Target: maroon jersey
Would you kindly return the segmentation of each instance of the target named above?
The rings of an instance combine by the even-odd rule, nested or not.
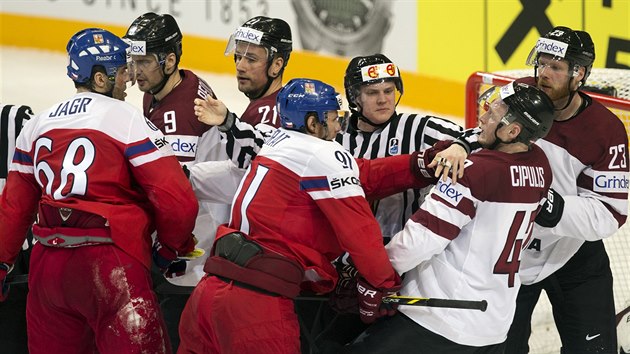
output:
[[[240,118],[242,122],[245,122],[255,127],[259,130],[266,134],[270,131],[281,126],[280,118],[276,110],[276,98],[279,90],[267,96],[251,101],[250,103]]]
[[[198,120],[194,113],[194,98],[205,99],[208,94],[215,98],[215,94],[207,83],[189,70],[180,70],[181,82],[167,95],[159,101],[155,100],[153,95],[145,93],[143,100],[143,107],[144,115],[163,132],[175,155],[181,163],[193,161],[197,152],[199,137],[212,128]]]

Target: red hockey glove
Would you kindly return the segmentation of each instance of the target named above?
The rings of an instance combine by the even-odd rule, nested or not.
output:
[[[351,313],[358,314],[358,297],[357,286],[358,272],[350,258],[348,257],[346,262],[342,261],[341,257],[333,262],[338,273],[339,278],[336,286],[330,298],[329,303],[334,310],[339,313]]]
[[[384,297],[396,295],[402,286],[397,286],[387,289],[377,289],[373,287],[366,281],[362,278],[359,278],[357,285],[359,305],[359,312],[361,320],[365,323],[368,324],[385,315],[391,316],[395,314],[397,306],[393,304],[385,304],[381,301]]]
[[[412,164],[412,171],[417,177],[422,178],[435,179],[435,168],[430,168],[428,167],[434,159],[437,153],[444,150],[449,147],[453,143],[450,141],[439,141],[430,148],[420,151],[413,153]]]
[[[556,226],[559,222],[562,216],[564,208],[564,200],[561,195],[551,188],[550,187],[547,198],[541,209],[535,218],[535,222],[541,226],[551,228]]]
[[[11,271],[12,267],[5,263],[0,263],[0,283],[1,287],[0,296],[0,302],[2,302],[6,300],[8,296],[10,288],[10,285],[5,283],[7,275],[10,271]]]

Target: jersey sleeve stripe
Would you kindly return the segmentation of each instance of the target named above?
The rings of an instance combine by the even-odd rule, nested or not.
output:
[[[21,150],[16,149],[13,158],[12,162],[16,164],[23,165],[33,165],[33,161],[29,154],[28,153]]]
[[[130,160],[132,160],[140,156],[152,153],[158,151],[157,147],[147,138],[137,143],[129,145],[126,149],[125,152],[126,157]]]
[[[412,215],[411,220],[424,226],[432,233],[448,240],[453,240],[458,236],[460,232],[460,228],[457,226],[449,223],[425,210],[422,209]]]
[[[329,185],[328,180],[325,176],[319,176],[317,177],[313,177],[303,178],[300,182],[300,189],[307,192],[318,191],[326,191],[331,189]]]

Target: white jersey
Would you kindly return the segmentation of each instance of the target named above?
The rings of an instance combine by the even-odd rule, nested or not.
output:
[[[532,239],[524,253],[520,273],[523,284],[529,284],[541,281],[562,267],[575,254],[585,241],[597,241],[612,235],[626,222],[628,206],[628,138],[623,123],[605,107],[596,101],[591,101],[590,105],[576,116],[566,121],[555,121],[546,137],[537,141],[550,160],[554,177],[552,186],[566,201],[561,221],[553,228],[546,228],[536,225]],[[582,94],[583,99],[591,100]]]
[[[0,194],[2,194],[8,172],[13,156],[15,149],[15,144],[18,136],[25,122],[32,117],[33,113],[30,107],[26,106],[21,106],[0,104]]]
[[[464,177],[454,186],[449,178],[446,182],[440,180],[417,212],[413,214],[402,231],[395,235],[386,247],[393,266],[401,274],[405,273],[401,295],[407,296],[469,300],[485,300],[489,303],[486,311],[426,307],[400,306],[400,311],[422,326],[456,343],[472,346],[483,346],[504,342],[513,317],[520,280],[518,276],[521,249],[531,232],[536,213],[548,190],[552,177],[548,161],[541,149],[534,146],[530,152],[512,154],[491,150],[483,150],[474,154],[466,161]]]

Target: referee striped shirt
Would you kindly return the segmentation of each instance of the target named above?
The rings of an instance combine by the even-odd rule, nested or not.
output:
[[[15,149],[15,144],[18,136],[25,122],[32,117],[33,113],[30,107],[26,106],[8,105],[0,104],[0,189],[0,194],[1,194],[6,182],[9,167],[11,163]]]
[[[372,159],[410,153],[428,148],[438,141],[443,140],[453,140],[461,136],[464,131],[462,127],[448,120],[432,116],[422,116],[415,114],[395,114],[387,125],[372,132],[363,132],[358,130],[350,124],[346,133],[337,135],[336,141],[343,145],[355,158],[361,158]],[[393,236],[404,227],[407,220],[420,206],[431,187],[427,187],[421,190],[413,189],[381,199],[372,205],[375,216],[381,226],[383,236],[389,238]]]

